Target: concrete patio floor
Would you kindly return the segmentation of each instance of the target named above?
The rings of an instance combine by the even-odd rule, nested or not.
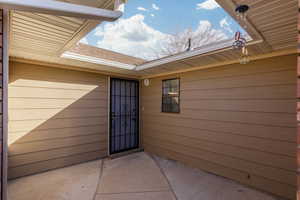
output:
[[[107,159],[103,160],[94,161],[30,176],[9,181],[8,190],[9,200],[279,200],[279,198],[270,195],[247,187],[230,180],[196,169],[190,168],[177,162],[150,155],[145,153],[137,153],[111,160]]]

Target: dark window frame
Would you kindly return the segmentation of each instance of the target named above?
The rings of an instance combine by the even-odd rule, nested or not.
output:
[[[161,107],[161,112],[164,113],[179,114],[180,112],[180,79],[178,76],[177,78],[173,78],[167,79],[162,80],[162,92]],[[167,95],[164,95],[164,82],[168,81],[172,81],[173,80],[178,80],[178,93],[177,98],[178,96],[178,111],[165,111],[164,108],[164,97]]]

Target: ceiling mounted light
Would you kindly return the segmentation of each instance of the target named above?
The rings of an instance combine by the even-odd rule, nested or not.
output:
[[[235,10],[237,17],[243,20],[246,20],[247,12],[248,11],[250,7],[247,5],[238,5]]]
[[[147,88],[150,84],[150,80],[148,79],[144,79],[144,84]]]
[[[233,49],[236,49],[241,50],[241,54],[240,61],[241,64],[246,64],[250,62],[248,51],[247,46],[246,48],[247,42],[246,38],[242,37],[240,30],[239,32],[238,30],[235,34],[234,42],[232,46],[233,46]],[[246,30],[247,26],[247,13],[250,8],[248,5],[244,4],[240,5],[238,5],[235,10],[237,18],[243,25],[243,26]]]
[[[242,24],[241,24],[246,30],[247,26],[246,22],[247,20],[247,13],[250,8],[248,5],[238,5],[235,10],[237,18]]]

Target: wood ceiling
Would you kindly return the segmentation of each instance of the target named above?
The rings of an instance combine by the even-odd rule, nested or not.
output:
[[[100,21],[82,19],[33,13],[26,12],[10,11],[10,47],[9,52],[11,60],[28,62],[37,64],[38,62],[55,66],[65,66],[68,68],[103,73],[109,72],[113,74],[122,75],[135,75],[134,71],[122,69],[114,68],[107,66],[73,60],[60,57],[63,52],[72,48],[77,42],[98,25]],[[113,10],[114,8],[114,0],[60,0],[60,1],[82,5]]]
[[[60,58],[60,54],[66,50],[70,49],[77,41],[96,26],[99,22],[63,17],[12,11],[10,20],[11,22],[10,34],[11,38],[10,43],[10,56],[19,59],[26,59],[74,66],[96,70],[112,72],[129,75],[136,75],[144,77],[156,76],[163,73],[172,73],[179,70],[188,69],[220,63],[238,59],[240,54],[229,48],[223,49],[216,52],[211,52],[182,60],[154,67],[137,72],[89,63]],[[298,0],[215,0],[231,15],[235,18],[234,8],[238,4],[248,4],[250,7],[247,18],[248,20],[247,31],[255,41],[247,47],[251,56],[255,56],[280,50],[284,50],[292,48],[296,50],[297,42],[297,28]],[[113,9],[113,0],[64,0],[62,1],[110,9]]]
[[[24,12],[12,11],[11,14],[11,25],[10,34],[12,39],[10,45],[12,56],[15,51],[26,51],[34,53],[49,55],[57,55],[58,53],[78,31],[85,22],[85,20],[80,19],[76,19],[64,17],[54,16],[42,14]]]
[[[94,70],[101,70],[127,74],[133,73],[133,71],[113,69],[108,66],[100,66],[95,64],[82,62],[61,58],[60,55],[65,51],[69,49],[73,46],[83,37],[98,25],[100,21],[80,19],[67,17],[17,11],[10,11],[10,36],[9,53],[12,60],[18,60],[22,59],[26,60],[37,61],[86,68]],[[66,2],[89,6],[114,10],[114,0],[60,0]]]
[[[57,16],[26,12],[10,11],[10,19],[11,55],[14,55],[14,52],[19,50],[49,55],[59,55],[66,47],[70,47],[99,23],[95,21],[76,18]],[[113,0],[62,0],[65,2],[87,5],[88,6],[112,9],[114,4]]]
[[[264,38],[267,44],[271,46],[272,50],[277,50],[287,48],[296,48],[297,26],[298,0],[274,0],[270,1],[260,0],[234,0],[236,4],[247,3],[251,8],[248,17],[249,21],[252,22],[259,31]]]

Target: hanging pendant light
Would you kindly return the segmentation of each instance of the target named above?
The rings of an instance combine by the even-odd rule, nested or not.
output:
[[[241,50],[241,56],[239,60],[240,62],[240,64],[246,64],[250,62],[250,60],[247,47],[246,48],[247,42],[247,41],[242,35],[240,31],[237,31],[235,34],[235,40],[232,46],[233,46],[233,49],[236,49]],[[238,5],[235,10],[237,18],[243,25],[244,28],[247,28],[247,13],[250,8],[248,5],[244,4],[240,5]]]
[[[245,47],[243,47],[242,50],[242,54],[240,60],[240,64],[246,64],[250,62],[250,59],[248,53],[248,49]]]
[[[246,40],[238,30],[235,34],[235,38],[234,38],[235,40],[232,46],[233,48],[234,49],[241,50],[241,56],[239,60],[240,62],[240,64],[246,64],[250,62],[250,60],[247,47],[246,46],[246,42],[247,42]]]

